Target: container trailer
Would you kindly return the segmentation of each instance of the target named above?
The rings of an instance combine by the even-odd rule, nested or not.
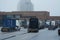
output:
[[[5,16],[4,18],[3,16],[3,24],[1,30],[3,32],[8,32],[17,31],[18,29],[18,27],[16,25],[16,19],[9,18]]]

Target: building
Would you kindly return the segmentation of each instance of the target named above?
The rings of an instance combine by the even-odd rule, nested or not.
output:
[[[2,25],[2,19],[4,15],[10,17],[12,18],[10,19],[22,20],[29,20],[29,18],[34,17],[36,17],[40,20],[60,20],[60,16],[50,16],[48,11],[14,11],[12,12],[0,12],[0,25]]]
[[[18,11],[33,11],[34,7],[33,9],[33,5],[31,1],[32,0],[21,0],[19,5],[18,6]]]
[[[60,16],[50,16],[46,19],[49,20],[60,20]]]
[[[17,19],[29,19],[31,17],[36,17],[41,20],[46,20],[44,19],[49,20],[60,20],[60,16],[52,16],[48,15],[51,14],[47,11],[15,11],[11,12],[0,12],[0,18],[1,20],[3,16],[1,15],[9,15],[7,16],[12,15],[17,16]]]
[[[0,12],[0,25],[2,25],[2,18],[5,16],[11,17],[11,19],[15,19],[20,20],[18,19],[23,20],[27,20],[28,22],[29,18],[34,17],[36,17],[41,20],[46,20],[47,18],[48,16],[49,18],[49,12],[45,11],[15,11],[13,12]]]
[[[17,11],[13,12],[0,12],[0,15],[12,15],[19,16],[21,17],[18,19],[29,19],[31,17],[36,17],[42,20],[47,19],[48,16],[49,18],[49,12],[45,11],[23,11],[25,12],[21,11]],[[2,16],[0,18],[1,20]]]

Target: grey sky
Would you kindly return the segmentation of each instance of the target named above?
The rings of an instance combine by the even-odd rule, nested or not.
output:
[[[60,7],[59,3],[60,5],[60,0],[31,0],[34,6],[34,11],[49,11],[51,16],[60,16]],[[17,11],[17,5],[19,4],[20,0],[0,0],[0,11]]]

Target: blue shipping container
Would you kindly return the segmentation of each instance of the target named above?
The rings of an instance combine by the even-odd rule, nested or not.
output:
[[[11,28],[16,27],[16,20],[14,19],[3,19],[3,27],[10,27]]]

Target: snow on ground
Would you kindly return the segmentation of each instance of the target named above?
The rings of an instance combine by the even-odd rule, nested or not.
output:
[[[59,38],[57,30],[52,30],[54,31],[50,30],[43,30],[45,31],[40,31],[38,36],[37,36],[30,40],[59,40]]]
[[[60,37],[58,35],[57,29],[55,30],[48,30],[47,28],[45,29],[39,30],[39,32],[37,33],[27,33],[27,29],[21,29],[21,31],[14,32],[2,35],[0,35],[0,40],[60,40]]]
[[[27,29],[23,29],[22,27],[21,31],[19,31],[8,33],[5,34],[0,32],[0,40],[60,40],[60,37],[58,35],[57,29],[55,30],[48,30],[47,28],[45,29],[39,30],[39,32],[37,33],[27,33]]]
[[[20,31],[12,32],[3,32],[5,33],[1,32],[0,33],[0,40],[5,39],[7,39],[13,37],[17,35],[24,35],[22,34],[27,33],[27,30],[25,29],[21,29]]]

